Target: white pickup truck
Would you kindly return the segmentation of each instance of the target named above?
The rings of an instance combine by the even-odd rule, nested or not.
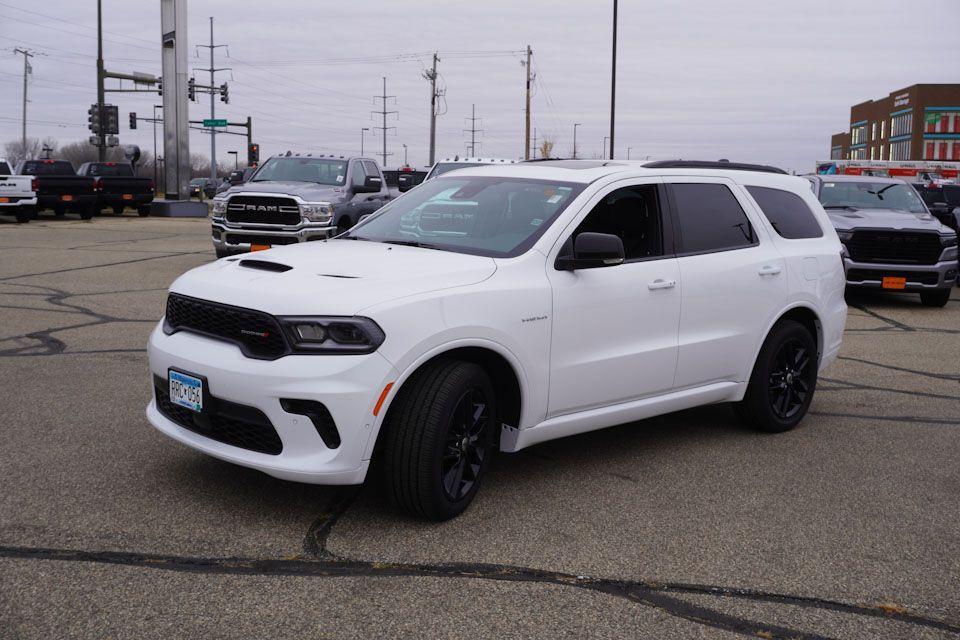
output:
[[[14,215],[17,221],[21,223],[29,222],[35,215],[37,200],[33,182],[35,178],[28,176],[22,176],[12,175],[11,167],[5,159],[0,158],[0,215]]]

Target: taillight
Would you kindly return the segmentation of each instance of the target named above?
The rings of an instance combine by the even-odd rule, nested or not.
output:
[[[153,179],[150,179],[149,184],[149,189],[152,191],[156,190],[155,189],[155,183]]]
[[[102,182],[100,178],[95,178],[93,182],[93,189],[94,191],[98,191],[102,190]]]
[[[34,177],[31,181],[31,190],[35,192],[39,192],[39,182],[38,178]]]

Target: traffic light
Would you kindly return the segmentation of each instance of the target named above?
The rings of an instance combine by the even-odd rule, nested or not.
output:
[[[88,110],[88,129],[97,136],[101,133],[101,116],[100,105],[96,104],[92,104]]]
[[[221,101],[225,103],[229,103],[228,87],[227,83],[222,83],[219,88],[220,97]]]
[[[118,107],[114,105],[103,105],[102,108],[101,121],[102,133],[109,135],[115,135],[119,133],[119,118]]]
[[[247,162],[248,166],[256,166],[259,162],[259,145],[255,143],[248,144],[248,153]]]
[[[163,90],[162,79],[158,79],[157,84],[156,82],[158,95],[161,96],[163,95]]]
[[[196,82],[194,78],[190,78],[188,81],[188,98],[191,102],[196,100]]]
[[[137,127],[137,119],[136,112],[129,112],[129,128],[134,131]]]

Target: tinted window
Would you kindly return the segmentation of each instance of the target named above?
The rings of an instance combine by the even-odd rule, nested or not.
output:
[[[12,172],[9,166],[6,162],[0,162],[0,175],[8,175],[12,173]]]
[[[354,165],[351,181],[352,186],[363,186],[366,178],[366,173],[362,162],[357,161]]]
[[[76,175],[73,167],[71,163],[66,161],[40,160],[38,161],[28,161],[24,163],[22,171],[23,175]]]
[[[574,239],[581,232],[593,232],[617,235],[623,243],[626,260],[647,258],[663,255],[660,209],[658,205],[656,185],[644,185],[619,189],[608,194],[593,209],[577,228],[573,235]]]
[[[754,186],[748,186],[747,189],[759,205],[763,213],[780,236],[787,239],[817,238],[822,237],[822,230],[812,212],[803,200],[797,195],[784,190]]]
[[[363,163],[364,169],[367,176],[380,177],[378,169],[376,165],[373,161],[368,161],[364,160]]]
[[[746,215],[733,194],[724,184],[700,184],[682,183],[671,185],[680,229],[683,253],[690,253],[725,250],[748,246],[756,243],[754,232]]]
[[[133,177],[133,171],[131,165],[123,164],[106,163],[104,164],[90,164],[86,175],[95,176],[114,176]]]

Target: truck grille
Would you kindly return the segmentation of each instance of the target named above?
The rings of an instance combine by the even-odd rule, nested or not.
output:
[[[227,221],[235,223],[272,224],[283,225],[298,225],[301,221],[298,203],[292,198],[260,196],[238,196],[231,197],[228,201],[226,216]]]
[[[235,234],[227,233],[225,237],[226,243],[235,245],[238,244],[245,244],[280,245],[295,244],[299,241],[297,237],[287,236],[274,236],[262,234]]]
[[[285,355],[289,351],[280,326],[275,317],[262,312],[198,299],[171,293],[167,300],[164,330],[168,335],[182,330],[197,333],[236,344],[246,356],[259,359],[275,359]]]
[[[278,456],[282,451],[282,442],[268,417],[258,409],[209,396],[210,408],[204,406],[204,413],[198,413],[177,405],[170,400],[167,381],[154,375],[154,386],[157,408],[164,416],[184,428],[198,434],[226,444],[257,452]]]
[[[863,230],[854,232],[852,239],[846,244],[852,260],[857,262],[899,264],[936,264],[942,251],[938,234],[934,233],[890,231],[884,230]]]

